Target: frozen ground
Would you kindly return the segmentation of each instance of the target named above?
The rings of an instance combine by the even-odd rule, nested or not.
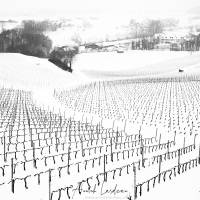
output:
[[[27,90],[32,92],[33,96],[33,102],[38,106],[47,110],[51,110],[54,114],[59,112],[67,117],[72,117],[76,120],[87,121],[95,125],[99,122],[106,127],[123,130],[125,126],[125,120],[129,119],[128,112],[124,112],[124,121],[114,117],[108,118],[98,114],[84,112],[79,109],[62,104],[58,100],[54,98],[54,92],[70,91],[71,95],[76,88],[78,93],[81,86],[99,80],[111,80],[119,78],[120,80],[128,78],[135,79],[136,77],[141,78],[145,83],[151,76],[154,80],[158,78],[163,79],[167,77],[188,77],[199,76],[200,68],[200,53],[195,51],[192,55],[188,52],[144,51],[128,51],[123,54],[118,54],[115,52],[79,54],[74,64],[74,74],[62,71],[46,60],[20,55],[22,54],[0,54],[0,83],[1,87]],[[195,92],[198,91],[198,82],[187,84],[187,81],[172,87],[164,84],[160,88],[168,94],[164,103],[164,107],[169,108],[178,108],[181,110],[174,112],[173,118],[175,123],[179,113],[179,117],[183,120],[181,125],[177,126],[177,147],[180,148],[183,144],[183,138],[186,137],[186,146],[193,144],[194,134],[190,137],[191,126],[195,134],[199,132],[199,118],[200,104]],[[175,200],[179,199],[184,200],[200,200],[200,173],[199,166],[170,179],[168,175],[165,183],[162,179],[161,184],[156,184],[155,188],[150,187],[150,192],[145,191],[147,186],[144,186],[142,196],[137,198],[143,200],[166,200]],[[46,175],[40,187],[36,186],[36,177],[32,183],[28,182],[29,189],[26,190],[23,183],[17,187],[14,196],[11,192],[10,185],[7,187],[0,187],[0,192],[2,199],[21,199],[46,200],[48,195],[47,180]],[[175,134],[169,128],[162,126],[168,118],[162,118],[161,123],[158,127],[158,135],[162,134],[161,144],[168,140],[173,140]],[[127,122],[126,127],[127,131],[137,133],[141,126],[141,121],[148,120],[149,115],[144,118],[144,115],[138,115],[136,111],[138,123]],[[153,110],[149,110],[142,104],[149,96],[143,97],[139,95],[148,94],[142,89],[141,93],[137,94],[139,104],[138,107],[139,114],[145,112],[149,114],[153,113]],[[156,132],[156,126],[142,124],[142,128],[141,133],[144,138],[154,137]],[[158,171],[158,164],[150,171],[146,170],[138,171],[137,184],[147,180],[153,171]],[[198,134],[196,140],[196,150],[182,157],[181,162],[198,157],[200,139]],[[126,177],[123,170],[124,177],[117,179],[119,188],[124,186],[126,182],[129,185],[133,184],[134,174],[132,173]],[[188,97],[185,99],[177,98],[173,95],[173,101],[169,104],[170,87],[173,88],[174,94],[181,89],[183,97]],[[172,165],[177,165],[177,158],[172,161],[163,163],[161,170],[167,169]],[[162,105],[162,99],[166,95],[157,93],[160,98],[157,106]],[[104,105],[104,99],[113,97],[100,93],[104,95],[97,98],[103,99],[101,103]],[[116,166],[124,165],[131,160],[116,162]],[[183,74],[177,73],[179,68],[184,68],[185,72]],[[74,175],[75,179],[70,181],[80,180],[82,176],[78,178],[74,169]],[[64,173],[64,179],[62,184],[66,182],[70,182]],[[83,196],[76,195],[73,199],[84,199]],[[108,195],[110,199],[118,198],[117,195]],[[111,181],[110,185],[106,186],[111,189],[115,183]],[[53,181],[57,180],[57,187],[61,184],[58,177]],[[113,112],[118,105],[117,100],[113,108]],[[80,99],[80,103],[84,98],[84,92]],[[91,173],[86,171],[83,177]],[[139,89],[145,85],[141,82]],[[152,105],[154,105],[155,99],[152,98]],[[153,121],[158,120],[155,114]],[[119,95],[118,100],[124,99]],[[134,193],[130,186],[131,195]],[[127,199],[126,197],[120,196],[121,199]],[[96,196],[89,195],[91,199]],[[151,93],[151,87],[147,88]],[[112,163],[107,166],[113,167]],[[61,200],[67,199],[62,196]],[[133,160],[138,159],[136,155]],[[57,161],[59,166],[62,163]],[[173,104],[174,101],[179,104]],[[151,157],[153,154],[147,154]],[[178,131],[180,126],[180,134]],[[33,170],[31,173],[37,172]],[[9,180],[10,176],[5,180]],[[31,162],[30,167],[33,167]],[[145,100],[140,102],[141,99]]]

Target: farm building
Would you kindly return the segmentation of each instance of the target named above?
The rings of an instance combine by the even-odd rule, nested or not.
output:
[[[11,20],[7,20],[9,21],[0,21],[0,33],[4,30],[9,30],[17,27],[19,24],[17,21]]]

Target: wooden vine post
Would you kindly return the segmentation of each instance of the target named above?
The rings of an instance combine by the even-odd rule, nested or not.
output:
[[[13,194],[14,192],[14,185],[13,172],[13,158],[11,158],[11,190]]]
[[[133,168],[134,174],[134,200],[138,199],[137,198],[137,196],[136,191],[137,193],[136,186],[137,188],[136,183],[136,169],[135,164]]]
[[[159,170],[158,179],[158,183],[160,183],[161,173],[161,165],[162,159],[162,155],[160,155],[159,158]]]
[[[51,170],[49,168],[49,180],[48,178],[49,184],[49,200],[51,200]]]

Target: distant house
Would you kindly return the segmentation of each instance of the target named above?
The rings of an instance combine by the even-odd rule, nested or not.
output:
[[[100,46],[96,44],[87,44],[89,45],[85,45],[85,51],[88,52],[99,51],[97,50],[101,49],[101,46]]]
[[[8,30],[13,29],[19,26],[19,23],[17,21],[11,20],[7,20],[9,21],[0,21],[0,33],[4,30]]]
[[[96,44],[89,44],[84,46],[86,47],[84,48],[89,49],[89,48],[92,49],[96,49],[100,48],[100,46]]]
[[[177,31],[166,31],[166,32],[159,34],[160,43],[169,43],[167,44],[176,43],[183,43],[185,40],[188,34],[188,33]]]

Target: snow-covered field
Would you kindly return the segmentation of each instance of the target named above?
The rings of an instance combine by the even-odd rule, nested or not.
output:
[[[110,71],[123,70],[134,69],[140,67],[149,65],[169,60],[178,58],[182,58],[190,55],[190,52],[183,52],[161,51],[151,51],[129,50],[124,53],[117,53],[116,51],[112,52],[108,52],[90,53],[79,54],[75,63],[74,66],[75,69],[84,70],[91,70],[106,71]],[[192,54],[195,55],[199,53],[195,52]]]
[[[74,64],[74,74],[62,71],[46,60],[18,54],[0,54],[0,175],[0,189],[1,199],[32,199],[36,200],[97,199],[169,199],[196,200],[200,199],[200,167],[200,122],[199,118],[200,110],[199,84],[200,76],[200,53],[156,51],[128,51],[122,54],[113,52],[79,54]],[[179,73],[179,68],[185,71]]]

